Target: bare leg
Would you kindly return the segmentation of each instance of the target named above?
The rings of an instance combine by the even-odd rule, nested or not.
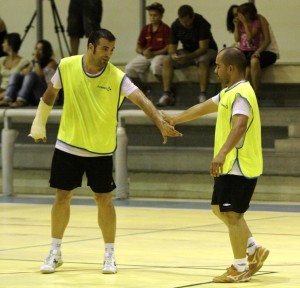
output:
[[[72,191],[59,190],[59,188],[56,192],[56,197],[54,203],[52,207],[51,215],[52,233],[52,238],[62,239],[70,218],[70,205],[71,199],[73,195]]]
[[[71,54],[73,55],[77,55],[78,53],[80,41],[80,38],[79,37],[71,36],[70,38]]]
[[[167,57],[166,57],[163,62],[163,68],[162,75],[163,87],[164,91],[171,91],[171,88],[173,76],[174,70],[171,58]]]
[[[251,236],[251,232],[249,235],[249,229],[244,219],[243,214],[232,212],[227,212],[225,213],[227,220],[227,225],[228,227],[231,244],[235,260],[236,259],[246,258],[247,242],[248,238]]]
[[[214,214],[228,227],[231,244],[235,260],[236,259],[240,259],[245,257],[246,255],[247,244],[248,238],[252,236],[251,232],[244,218],[243,214],[232,212],[225,212],[227,213],[220,212],[218,205],[212,205],[212,209]]]
[[[260,62],[258,58],[254,57],[251,60],[251,80],[254,91],[257,93],[260,85],[261,78],[261,74],[262,70],[260,66]]]
[[[199,76],[200,92],[206,92],[207,90],[208,85],[209,71],[209,67],[206,63],[202,62],[199,62],[198,67]]]
[[[116,214],[112,199],[111,193],[94,193],[95,202],[96,202],[98,209],[98,224],[100,229],[101,229],[103,237],[105,243],[114,243],[115,241],[116,229]]]

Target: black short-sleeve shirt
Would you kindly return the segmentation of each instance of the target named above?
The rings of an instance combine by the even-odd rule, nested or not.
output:
[[[211,49],[218,50],[217,45],[212,35],[211,30],[211,26],[209,22],[202,16],[196,13],[194,15],[194,19],[192,28],[188,29],[181,25],[181,24],[178,18],[173,22],[171,26],[170,43],[175,45],[181,42],[185,50],[192,52],[199,48],[199,40],[209,40],[209,48]]]

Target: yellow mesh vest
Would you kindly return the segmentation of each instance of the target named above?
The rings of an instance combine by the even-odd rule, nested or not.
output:
[[[116,145],[116,135],[118,110],[124,98],[120,91],[121,84],[124,76],[123,72],[110,63],[107,66],[102,74],[96,77],[89,77],[84,73],[82,59],[82,55],[68,57],[61,60],[59,67],[64,93],[64,103],[62,116],[58,134],[58,139],[66,144],[95,153],[104,154],[108,154],[114,152]]]
[[[215,135],[215,139],[214,156],[216,156],[225,142],[232,128],[232,108],[235,100],[239,97],[243,97],[248,101],[250,108],[250,115],[248,120],[247,129],[241,147],[232,149],[227,155],[223,168],[223,174],[229,173],[235,161],[237,161],[241,171],[244,176],[250,178],[255,178],[262,174],[263,167],[263,163],[261,141],[261,125],[259,111],[255,94],[249,82],[239,82],[236,86],[221,91],[220,96],[220,101],[218,107],[218,114]]]

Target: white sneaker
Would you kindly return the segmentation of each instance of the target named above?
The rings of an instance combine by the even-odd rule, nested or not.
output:
[[[116,274],[117,272],[117,268],[114,256],[110,256],[110,257],[107,256],[106,258],[105,256],[104,263],[102,271],[103,274]]]
[[[60,252],[56,250],[50,250],[50,252],[48,256],[45,260],[43,265],[40,268],[40,272],[44,274],[54,273],[55,269],[59,267],[63,264],[63,262],[61,258],[61,252]]]
[[[159,107],[174,106],[175,102],[175,98],[173,93],[171,92],[167,93],[164,93],[161,97],[156,105],[157,106]]]
[[[198,102],[201,103],[205,102],[206,100],[206,96],[202,94],[200,94],[200,96],[198,98]]]

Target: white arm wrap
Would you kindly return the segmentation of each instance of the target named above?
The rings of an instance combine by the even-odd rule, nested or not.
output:
[[[33,121],[30,132],[29,136],[33,138],[36,142],[37,141],[41,140],[45,142],[46,140],[46,125],[48,118],[49,115],[53,107],[48,105],[44,102],[42,98],[41,97],[37,110],[36,115]]]

